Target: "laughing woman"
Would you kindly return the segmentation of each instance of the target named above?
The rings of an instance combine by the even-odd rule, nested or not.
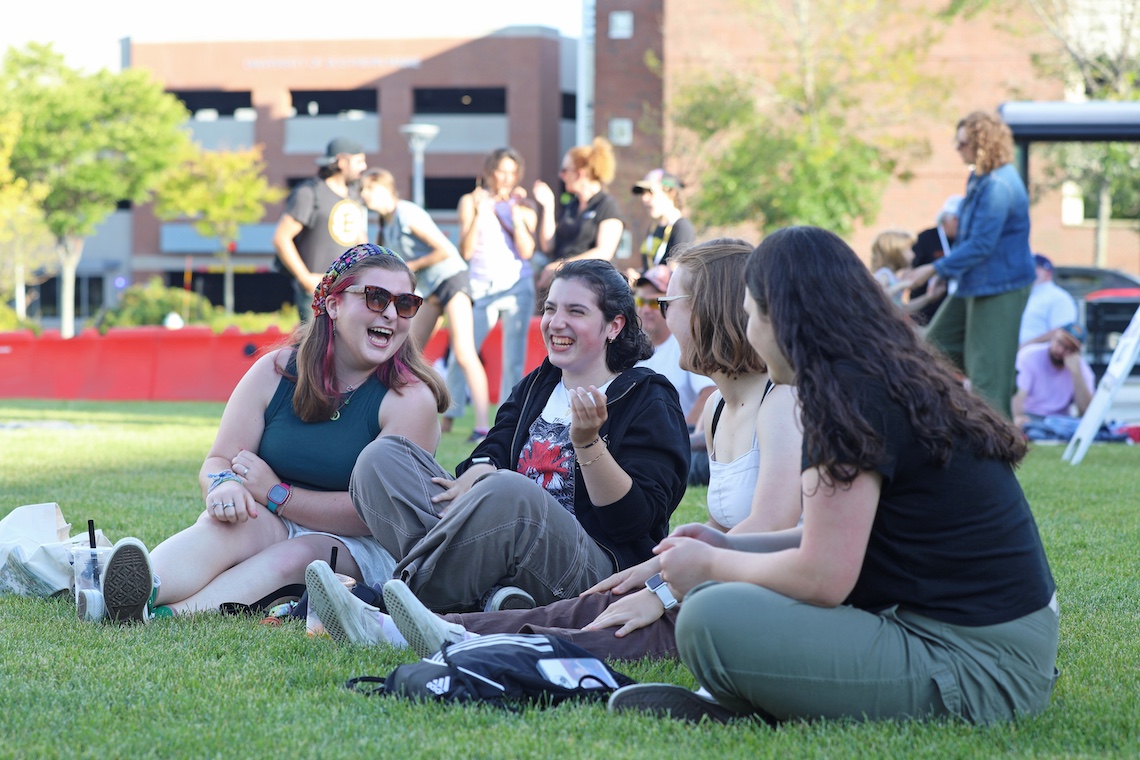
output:
[[[663,578],[684,603],[675,629],[680,656],[715,702],[678,687],[640,684],[613,693],[611,710],[639,709],[688,718],[757,715],[771,721],[823,718],[863,720],[950,717],[983,724],[1043,711],[1050,700],[1058,641],[1058,615],[1054,583],[1035,522],[1013,470],[1027,452],[1024,438],[981,399],[965,391],[946,362],[923,342],[843,240],[819,228],[796,227],[770,234],[751,256],[746,273],[749,338],[777,383],[797,385],[804,434],[801,483],[805,507],[800,545],[772,554],[743,551],[742,537],[669,537],[659,550]],[[820,292],[830,293],[831,310],[812,308]]]
[[[549,357],[520,383],[499,410],[493,428],[452,478],[417,441],[399,437],[382,438],[364,450],[353,474],[351,492],[356,507],[378,541],[400,561],[395,573],[431,608],[440,611],[529,607],[577,595],[613,573],[649,559],[653,546],[667,534],[669,518],[684,493],[689,454],[688,433],[675,391],[663,376],[634,364],[650,355],[653,347],[640,327],[628,281],[608,262],[582,259],[557,271],[544,305],[541,330]]]
[[[314,319],[301,328],[297,344],[266,354],[255,363],[238,384],[226,406],[217,436],[199,474],[206,509],[193,525],[161,543],[150,557],[162,582],[157,602],[176,612],[215,610],[225,602],[253,603],[285,585],[301,583],[306,565],[338,548],[342,559],[337,569],[369,585],[389,578],[395,561],[374,539],[352,506],[348,493],[349,477],[359,452],[376,438],[396,435],[433,451],[440,437],[436,414],[448,407],[447,390],[408,340],[411,321],[423,300],[414,294],[415,279],[401,259],[386,249],[366,243],[348,250],[334,263],[317,288],[313,303]]]

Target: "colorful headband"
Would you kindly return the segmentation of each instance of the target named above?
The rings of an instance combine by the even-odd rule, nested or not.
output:
[[[385,255],[399,258],[394,252],[384,247],[368,243],[355,246],[345,251],[330,267],[315,290],[312,305],[314,316],[319,316],[326,311],[326,303],[331,288],[335,281],[350,268],[363,259],[378,255]]]

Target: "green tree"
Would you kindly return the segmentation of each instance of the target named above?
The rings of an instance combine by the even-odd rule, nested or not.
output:
[[[958,14],[973,15],[984,11],[1007,12],[1020,8],[1028,8],[1039,25],[1058,42],[1053,53],[1033,56],[1033,63],[1042,76],[1064,80],[1068,98],[1079,102],[1086,99],[1115,101],[1140,100],[1140,0],[952,0],[945,14],[951,17]],[[1047,167],[1042,181],[1035,183],[1037,191],[1054,189],[1066,181],[1077,183],[1085,200],[1096,208],[1096,227],[1093,262],[1098,267],[1106,266],[1109,222],[1116,212],[1136,216],[1136,199],[1140,193],[1140,144],[1116,142],[1112,143],[1059,143],[1044,147]]]
[[[88,75],[66,67],[63,57],[48,46],[32,43],[22,50],[9,49],[0,72],[0,114],[22,113],[23,127],[12,151],[11,166],[16,177],[48,188],[40,207],[55,241],[61,267],[60,280],[61,335],[74,336],[74,293],[76,273],[85,241],[116,208],[119,201],[144,202],[188,138],[181,128],[189,116],[181,103],[139,69],[115,73],[104,70]]]
[[[765,230],[790,224],[814,224],[848,235],[858,219],[869,223],[877,216],[881,193],[891,176],[907,177],[907,166],[930,153],[927,141],[908,138],[902,126],[918,117],[940,115],[939,94],[946,89],[918,70],[926,50],[938,36],[934,17],[916,27],[913,8],[895,0],[741,0],[741,19],[756,19],[766,34],[761,70],[747,73],[707,71],[679,88],[671,114],[678,131],[671,153],[698,157],[701,188],[694,205],[694,220],[707,225],[729,227],[752,223]]]
[[[17,114],[0,115],[0,294],[12,294],[15,304],[15,316],[20,320],[26,319],[26,284],[28,272],[50,263],[54,258],[53,241],[45,222],[40,204],[46,195],[46,187],[14,176],[10,166],[10,157],[20,130],[21,117]]]
[[[188,148],[183,158],[164,177],[156,194],[156,214],[163,219],[186,218],[193,220],[194,230],[201,236],[215,239],[218,244],[217,255],[222,259],[224,270],[224,308],[227,315],[233,314],[234,295],[232,250],[236,247],[240,225],[259,222],[264,216],[266,205],[280,201],[285,191],[269,184],[264,175],[264,164],[260,145],[244,151],[208,151],[195,144]]]

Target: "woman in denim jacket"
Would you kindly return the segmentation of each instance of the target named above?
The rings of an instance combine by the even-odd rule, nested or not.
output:
[[[974,391],[1010,419],[1020,318],[1036,275],[1029,239],[1028,197],[1024,183],[1012,163],[1013,149],[1011,130],[995,115],[976,111],[958,122],[955,146],[965,163],[973,166],[961,210],[958,236],[949,256],[916,268],[907,281],[910,287],[921,285],[935,275],[950,282],[950,296],[932,319],[925,337],[942,351],[967,375]]]

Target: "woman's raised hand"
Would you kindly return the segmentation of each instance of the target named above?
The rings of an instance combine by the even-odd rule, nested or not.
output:
[[[570,431],[571,441],[575,448],[588,448],[598,436],[600,429],[608,417],[605,392],[592,385],[587,388],[568,389],[571,406],[571,424]]]

